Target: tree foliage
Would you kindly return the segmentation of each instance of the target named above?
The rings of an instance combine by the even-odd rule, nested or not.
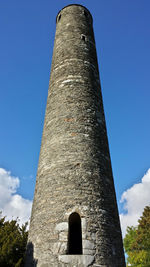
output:
[[[5,217],[1,217],[0,220],[0,266],[3,267],[22,267],[23,265],[24,258],[27,241],[28,234],[27,227],[27,223],[21,227],[19,225],[17,220],[5,221]]]
[[[124,243],[125,251],[126,252],[128,256],[127,261],[127,266],[142,267],[150,267],[150,207],[146,206],[142,215],[138,221],[138,226],[136,227],[128,227],[127,229],[127,233],[124,239]]]

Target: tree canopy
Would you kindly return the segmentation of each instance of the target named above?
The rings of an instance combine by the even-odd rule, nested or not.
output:
[[[127,261],[127,266],[142,267],[150,267],[150,206],[145,206],[144,210],[142,215],[138,221],[138,226],[136,227],[128,227],[127,229],[127,233],[124,239],[124,243],[125,251],[126,252],[128,256]]]
[[[22,267],[23,265],[24,258],[26,247],[28,234],[27,227],[27,223],[26,223],[20,227],[17,220],[6,221],[5,219],[6,218],[1,216],[0,221],[0,266],[3,267]]]

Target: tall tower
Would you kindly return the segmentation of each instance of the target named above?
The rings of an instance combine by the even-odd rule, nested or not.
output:
[[[113,179],[109,151],[106,129],[101,92],[97,59],[92,23],[92,17],[89,11],[83,6],[74,4],[64,7],[58,14],[56,20],[56,31],[47,104],[43,134],[37,176],[35,192],[31,219],[27,252],[26,266],[50,267],[65,266],[75,267],[79,266],[112,267],[125,267],[124,257],[121,233]]]

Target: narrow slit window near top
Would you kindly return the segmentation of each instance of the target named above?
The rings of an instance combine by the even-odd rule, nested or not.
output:
[[[58,22],[59,22],[61,18],[61,13],[58,17]]]
[[[86,36],[82,34],[81,37],[81,38],[85,43],[86,39]]]
[[[85,17],[88,17],[88,13],[84,10],[84,13]]]

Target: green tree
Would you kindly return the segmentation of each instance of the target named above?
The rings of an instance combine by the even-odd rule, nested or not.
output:
[[[142,215],[138,221],[138,226],[136,227],[128,227],[127,229],[127,233],[124,239],[124,243],[125,251],[128,256],[127,261],[127,266],[142,267],[150,267],[150,207],[146,206]]]
[[[20,227],[17,220],[5,221],[5,217],[1,217],[0,220],[0,266],[3,267],[22,267],[23,265],[24,258],[27,241],[28,234],[27,227],[27,223],[26,223]]]

